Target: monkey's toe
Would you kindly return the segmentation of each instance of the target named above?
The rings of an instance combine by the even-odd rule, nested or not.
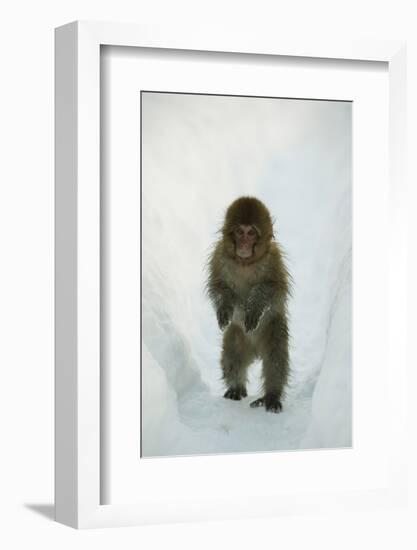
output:
[[[282,411],[282,406],[281,402],[277,396],[273,394],[267,394],[263,397],[259,398],[252,402],[251,401],[250,407],[254,408],[262,406],[265,406],[266,411],[275,412],[273,413],[278,413]]]
[[[229,399],[236,400],[240,400],[243,396],[243,398],[247,396],[247,392],[245,388],[241,387],[237,387],[235,388],[230,388],[225,392],[224,397]]]
[[[265,397],[265,407],[267,411],[272,411],[270,412],[278,413],[282,411],[282,405],[278,397],[274,394],[266,394]]]

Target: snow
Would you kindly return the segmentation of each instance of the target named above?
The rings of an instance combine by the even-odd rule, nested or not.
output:
[[[179,455],[345,447],[351,444],[351,104],[339,102],[215,97],[147,93],[142,96],[142,156],[143,162],[142,197],[142,451],[144,456]],[[219,364],[221,337],[214,312],[204,292],[205,264],[226,207],[233,199],[244,194],[255,195],[267,204],[274,218],[277,237],[286,252],[288,266],[294,280],[294,293],[289,305],[291,344],[291,379],[281,414],[267,413],[264,408],[251,409],[249,402],[259,396],[260,363],[251,366],[247,398],[237,402],[224,399]]]

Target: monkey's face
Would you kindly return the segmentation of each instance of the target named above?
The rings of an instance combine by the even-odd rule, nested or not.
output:
[[[222,236],[224,251],[225,255],[242,265],[250,265],[260,260],[268,251],[273,234],[271,217],[268,210],[262,202],[253,197],[241,197],[232,203],[227,210],[224,223],[222,230]]]
[[[234,241],[235,247],[235,253],[237,257],[242,260],[247,260],[251,258],[255,255],[255,248],[258,238],[258,233],[255,227],[251,225],[240,224],[234,228],[232,235]]]

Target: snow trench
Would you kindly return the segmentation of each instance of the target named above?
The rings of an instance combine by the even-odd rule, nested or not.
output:
[[[163,305],[163,295],[172,293],[172,289],[165,288],[163,278],[156,268],[145,277],[143,283],[147,290],[143,301],[142,390],[142,456],[160,456],[346,447],[351,444],[351,250],[347,250],[338,265],[329,276],[328,292],[322,298],[324,303],[322,309],[327,315],[320,325],[310,326],[313,336],[306,339],[296,307],[291,322],[292,331],[291,350],[292,376],[281,414],[267,413],[263,408],[251,409],[248,403],[259,394],[260,363],[251,366],[248,397],[238,402],[224,399],[218,359],[220,352],[220,330],[213,342],[214,352],[207,366],[215,376],[203,378],[204,369],[193,349],[192,339]],[[313,349],[321,351],[319,359],[314,359]],[[215,316],[212,312],[212,322],[215,327]],[[305,337],[305,342],[296,339]]]

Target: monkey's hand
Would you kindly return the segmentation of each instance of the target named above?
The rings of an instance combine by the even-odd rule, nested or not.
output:
[[[230,305],[224,304],[217,309],[217,318],[219,327],[222,331],[228,325],[232,317],[233,313],[233,309]]]
[[[257,308],[253,307],[249,307],[245,309],[245,314],[244,321],[246,332],[250,332],[255,330],[258,326],[264,310]]]

